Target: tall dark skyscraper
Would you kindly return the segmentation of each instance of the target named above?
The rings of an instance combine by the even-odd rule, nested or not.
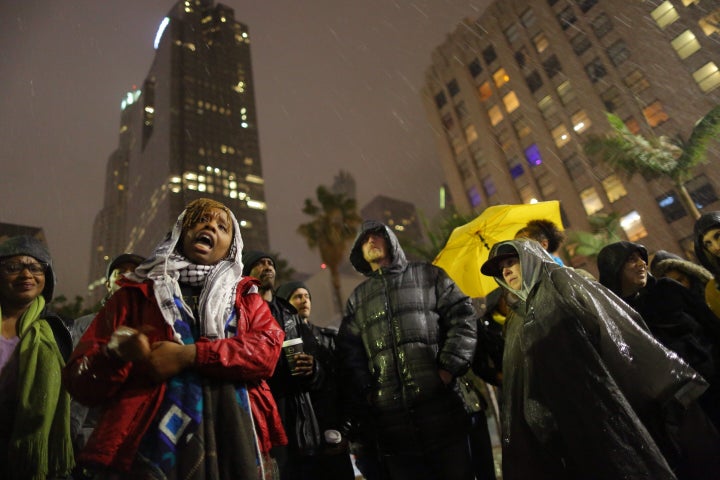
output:
[[[250,40],[247,26],[235,20],[233,10],[210,0],[179,1],[161,23],[154,42],[156,53],[151,68],[141,87],[134,89],[123,98],[118,147],[108,160],[104,205],[94,222],[89,290],[94,301],[102,297],[105,267],[112,257],[127,250],[147,256],[166,233],[182,209],[189,201],[201,197],[213,198],[230,206],[241,224],[243,241],[250,249],[267,249],[268,232],[251,63]]]

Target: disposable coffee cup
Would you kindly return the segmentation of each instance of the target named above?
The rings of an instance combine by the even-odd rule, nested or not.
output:
[[[295,376],[295,365],[296,355],[303,352],[303,343],[302,338],[293,338],[295,339],[290,339],[283,342],[282,347],[290,368],[291,373]]]

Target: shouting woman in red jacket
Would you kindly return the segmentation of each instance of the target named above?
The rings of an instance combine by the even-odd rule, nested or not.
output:
[[[62,374],[69,392],[82,403],[102,406],[103,412],[92,435],[77,462],[93,478],[193,478],[244,479],[273,478],[275,467],[268,454],[270,447],[287,443],[272,395],[265,381],[271,376],[281,350],[284,334],[258,292],[256,280],[242,277],[242,242],[238,223],[229,208],[213,200],[203,199],[192,201],[178,219],[170,236],[160,243],[153,254],[121,283],[121,287],[102,308],[81,340]]]

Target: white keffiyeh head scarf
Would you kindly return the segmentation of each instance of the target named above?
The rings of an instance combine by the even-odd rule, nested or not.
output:
[[[242,277],[242,265],[241,256],[243,244],[238,223],[234,215],[228,208],[224,208],[231,219],[233,226],[233,238],[227,257],[212,266],[194,265],[176,249],[183,232],[183,221],[192,203],[179,215],[171,234],[159,244],[151,255],[131,274],[125,276],[131,280],[141,282],[147,279],[152,281],[155,298],[165,320],[175,333],[175,339],[180,342],[180,336],[174,329],[175,321],[182,318],[182,314],[174,299],[178,298],[185,313],[193,318],[193,313],[183,300],[179,283],[182,271],[184,280],[187,274],[200,280],[203,287],[201,292],[198,310],[199,318],[195,319],[199,325],[201,335],[212,340],[225,337],[225,325],[233,309],[237,285]]]

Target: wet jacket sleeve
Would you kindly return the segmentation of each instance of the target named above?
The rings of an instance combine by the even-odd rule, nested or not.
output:
[[[238,334],[231,338],[212,341],[202,338],[196,343],[197,349],[196,368],[201,374],[232,380],[255,382],[271,377],[276,366],[284,338],[284,332],[271,314],[266,303],[258,293],[238,294],[243,296],[238,301],[239,306]]]
[[[435,266],[438,272],[436,283],[437,301],[437,308],[442,338],[438,360],[440,368],[448,371],[456,377],[462,375],[469,367],[474,357],[477,340],[477,323],[476,314],[470,300],[448,276],[445,272]]]

